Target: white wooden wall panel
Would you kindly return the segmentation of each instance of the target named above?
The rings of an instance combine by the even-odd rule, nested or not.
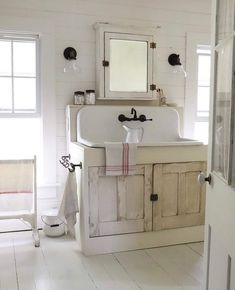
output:
[[[101,0],[97,2],[95,6],[99,4],[108,5],[112,7],[116,7],[117,5],[121,7],[126,5],[128,7],[142,7],[150,9],[168,10],[175,11],[193,13],[199,13],[208,14],[210,7],[210,1],[206,1],[200,0],[197,1],[193,0],[181,0],[180,3],[182,5],[172,5],[172,0],[157,0],[159,1],[149,0],[144,2],[141,0],[127,0],[129,1],[122,0],[118,1],[114,0]],[[20,1],[10,0],[1,4],[5,7],[22,9],[26,7],[30,9],[37,10],[41,11],[43,7],[44,11],[63,12],[67,13],[76,11],[80,7],[83,2],[83,6],[87,2],[91,5],[94,1],[82,1],[70,0],[68,5],[66,5],[66,1],[62,0],[57,0],[57,4],[56,6],[54,0],[40,1],[40,2],[33,0],[24,0]]]

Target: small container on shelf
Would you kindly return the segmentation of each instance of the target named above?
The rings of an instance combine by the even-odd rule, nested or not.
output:
[[[82,91],[77,91],[75,92],[74,93],[74,105],[84,105],[85,101],[85,93]]]
[[[95,104],[95,90],[86,90],[85,99],[85,104]]]

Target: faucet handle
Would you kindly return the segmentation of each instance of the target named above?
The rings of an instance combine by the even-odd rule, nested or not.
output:
[[[127,118],[124,114],[120,114],[118,117],[118,120],[121,122],[123,122],[127,120]]]
[[[147,119],[145,115],[143,115],[143,114],[139,116],[139,121],[142,122],[148,121],[152,121],[152,117],[151,119]]]

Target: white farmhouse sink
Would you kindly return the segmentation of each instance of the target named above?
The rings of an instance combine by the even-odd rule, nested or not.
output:
[[[136,145],[141,146],[171,146],[202,145],[203,143],[196,140],[182,138],[179,133],[179,119],[178,112],[172,108],[166,107],[158,107],[136,106],[135,107],[138,116],[142,114],[146,115],[146,118],[150,118],[153,120],[144,122],[136,121],[129,121],[119,122],[118,117],[121,113],[128,117],[134,117],[130,114],[132,106],[94,106],[85,106],[77,113],[77,141],[90,147],[104,147],[104,142],[125,142],[126,136],[126,132],[122,126],[125,125],[132,128],[138,128],[142,127],[144,131],[143,137],[141,142]]]

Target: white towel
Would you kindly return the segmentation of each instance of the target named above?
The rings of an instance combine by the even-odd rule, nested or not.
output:
[[[135,174],[135,169],[137,153],[137,145],[134,143],[125,143],[114,142],[110,143],[105,143],[106,159],[106,175],[110,175],[114,176],[121,175],[131,175]]]
[[[79,211],[78,204],[77,190],[77,186],[76,173],[74,172],[69,172],[66,182],[66,183],[62,199],[60,205],[58,213],[58,217],[62,219],[65,223],[67,225],[67,229],[69,233],[73,236],[75,236],[74,224],[75,225],[77,221],[77,219],[76,215]]]

